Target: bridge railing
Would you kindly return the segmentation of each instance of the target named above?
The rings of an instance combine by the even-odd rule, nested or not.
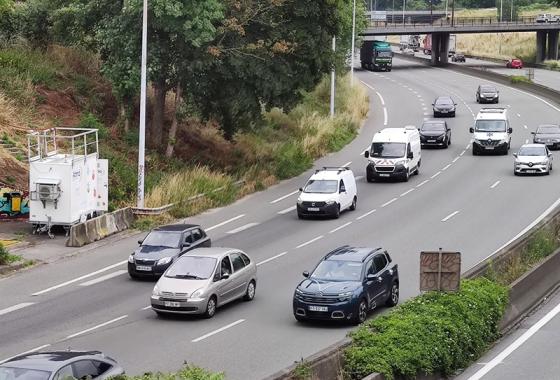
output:
[[[421,21],[405,19],[403,23],[402,17],[400,20],[392,20],[390,14],[386,20],[374,20],[370,21],[370,27],[398,28],[407,27],[413,28],[418,27],[434,26],[438,27],[469,26],[500,25],[536,24],[537,24],[535,16],[525,16],[509,21],[500,21],[495,17],[464,17],[446,18],[444,17],[431,20],[426,20],[425,18]]]

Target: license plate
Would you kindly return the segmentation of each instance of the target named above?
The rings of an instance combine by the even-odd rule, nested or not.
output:
[[[448,113],[448,111],[438,111],[441,113]]]
[[[491,146],[486,146],[485,149],[488,150],[492,150],[495,148]]]
[[[136,268],[138,271],[152,271],[152,267],[148,266],[145,266],[137,265]]]
[[[525,172],[530,173],[535,173],[538,171],[534,170],[528,170]]]
[[[434,143],[437,141],[435,140],[428,140],[429,143]]]
[[[391,175],[387,174],[379,174],[380,177],[388,177]]]
[[[179,307],[181,306],[180,302],[166,301],[164,301],[164,306],[167,307]]]
[[[317,212],[321,209],[317,208],[308,208],[308,211],[312,211]]]
[[[326,312],[328,311],[328,307],[324,306],[317,306],[311,305],[307,308],[309,308],[309,311]]]

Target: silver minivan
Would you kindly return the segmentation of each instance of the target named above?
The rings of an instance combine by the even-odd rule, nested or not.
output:
[[[156,284],[151,297],[151,307],[158,315],[168,313],[191,314],[202,314],[208,318],[213,317],[218,307],[237,299],[252,300],[255,296],[257,277],[257,270],[256,265],[245,253],[238,249],[213,247],[215,248],[198,248],[180,257],[166,271]]]

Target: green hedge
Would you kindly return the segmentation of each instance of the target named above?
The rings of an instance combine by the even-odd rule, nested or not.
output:
[[[349,379],[360,379],[374,372],[383,373],[388,380],[398,376],[412,377],[420,373],[431,374],[452,375],[457,369],[464,368],[483,353],[489,344],[497,338],[499,333],[498,326],[507,305],[507,288],[484,278],[472,280],[462,280],[460,292],[454,293],[442,293],[432,292],[421,295],[409,300],[388,314],[369,321],[351,333],[352,343],[345,351],[345,373]]]
[[[143,375],[133,376],[124,375],[113,377],[112,380],[224,380],[226,376],[222,373],[214,373],[202,368],[190,365],[187,365],[177,372],[163,373],[159,372],[155,373],[147,373]]]

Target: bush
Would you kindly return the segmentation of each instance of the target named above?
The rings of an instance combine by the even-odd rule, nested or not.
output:
[[[392,379],[396,376],[413,377],[420,373],[448,376],[460,368],[464,368],[483,353],[489,344],[499,336],[498,326],[507,304],[507,288],[483,278],[472,280],[462,280],[460,292],[454,293],[445,293],[431,292],[416,297],[406,302],[388,314],[367,322],[351,334],[352,344],[345,350],[345,372],[352,379],[360,379],[374,372],[382,373],[388,379]]]
[[[167,373],[147,373],[143,375],[135,376],[122,375],[111,378],[114,380],[224,380],[225,378],[224,373],[214,373],[202,368],[190,365],[188,365],[177,372]]]
[[[0,241],[0,265],[5,265],[13,263],[21,260],[21,257],[17,255],[13,255],[9,253],[9,252]]]
[[[525,76],[515,75],[511,76],[510,75],[510,79],[511,83],[515,84],[518,83],[532,83],[532,81]]]
[[[280,179],[284,179],[292,177],[302,173],[302,172],[311,167],[312,163],[312,158],[305,152],[302,143],[291,142],[283,145],[279,150],[276,159],[275,175]]]

